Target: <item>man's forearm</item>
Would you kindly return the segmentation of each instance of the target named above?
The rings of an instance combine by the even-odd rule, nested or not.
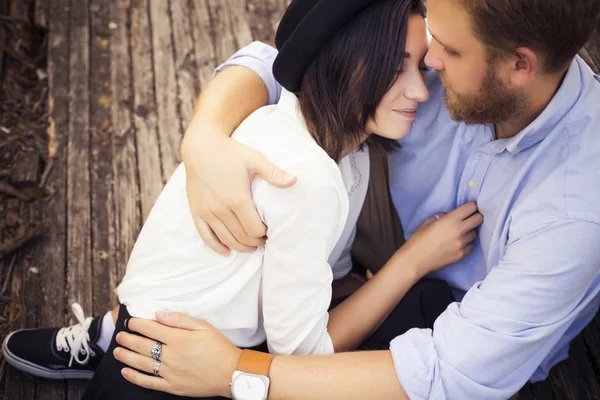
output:
[[[260,107],[267,105],[268,97],[267,89],[261,78],[253,71],[241,66],[231,66],[216,75],[202,91],[197,100],[192,118],[184,136],[181,148],[182,158],[185,158],[185,152],[187,148],[194,148],[194,143],[199,140],[203,140],[207,135],[217,135],[230,136],[243,120]]]
[[[276,356],[271,366],[270,373],[271,383],[268,400],[323,400],[332,399],[349,400],[380,399],[394,399],[409,400],[398,380],[390,351],[373,351],[371,352],[361,352],[337,354],[326,356]]]

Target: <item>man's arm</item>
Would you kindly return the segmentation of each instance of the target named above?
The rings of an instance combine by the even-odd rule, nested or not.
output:
[[[435,321],[434,330],[413,329],[393,340],[390,346],[399,380],[411,399],[430,399],[437,400],[463,398],[507,399],[520,390],[550,353],[581,312],[597,305],[598,287],[589,288],[597,279],[600,266],[600,227],[595,223],[576,219],[552,220],[543,224],[533,225],[527,219],[513,223],[512,235],[501,260],[484,279],[469,290],[460,303],[454,303]]]
[[[308,357],[292,356],[276,356],[271,366],[270,373],[271,382],[268,400],[313,400],[336,399],[353,400],[376,399],[386,399],[409,400],[397,378],[390,351],[372,351],[366,352],[343,353],[326,356],[312,356]],[[228,397],[227,388],[224,394]]]
[[[145,374],[126,367],[122,373],[127,380],[136,385],[181,396],[200,397],[222,396],[230,397],[230,382],[241,353],[226,337],[208,323],[176,313],[157,313],[158,322],[134,318],[128,321],[128,328],[145,336],[121,332],[117,337],[117,342],[124,347],[115,349],[115,358],[133,368],[149,373]],[[372,351],[366,352],[343,353],[324,356],[275,356],[270,369],[270,380],[269,400],[342,400],[388,399],[409,400],[397,378],[390,351]],[[164,344],[161,359],[164,366],[159,377],[150,376],[155,365],[147,350],[153,344],[156,339]]]
[[[241,122],[258,108],[278,100],[281,88],[275,80],[271,71],[273,62],[277,53],[275,49],[261,43],[255,42],[238,52],[217,69],[217,74],[203,90],[197,101],[192,119],[186,131],[180,150],[182,159],[186,167],[186,187],[191,210],[196,227],[205,243],[218,253],[229,255],[229,249],[240,251],[253,251],[256,246],[263,245],[266,229],[253,205],[249,189],[251,180],[258,176],[276,187],[287,187],[295,183],[295,178],[286,174],[256,151],[228,138]]]
[[[267,105],[268,97],[268,91],[260,76],[246,67],[233,65],[218,73],[215,76],[201,92],[196,102],[192,118],[183,138],[180,151],[183,160],[191,160],[194,154],[193,149],[204,144],[205,140],[215,137],[229,137],[243,120],[259,108]],[[244,92],[244,96],[239,95]]]

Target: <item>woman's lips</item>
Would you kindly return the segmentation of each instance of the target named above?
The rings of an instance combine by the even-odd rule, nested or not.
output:
[[[408,119],[414,119],[416,116],[416,110],[394,110],[394,112]]]

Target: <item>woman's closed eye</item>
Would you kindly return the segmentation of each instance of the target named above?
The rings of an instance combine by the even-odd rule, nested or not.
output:
[[[422,72],[426,72],[430,70],[430,68],[424,64],[420,64],[422,65],[419,65],[419,70]],[[405,69],[402,67],[398,69],[397,74],[398,75],[399,75],[405,72]]]

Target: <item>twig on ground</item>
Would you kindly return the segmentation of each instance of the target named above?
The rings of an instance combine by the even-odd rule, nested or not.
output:
[[[11,185],[5,182],[1,181],[0,182],[0,193],[6,194],[7,195],[12,196],[24,201],[28,201],[32,200],[31,196],[30,196],[23,192],[15,188]]]
[[[14,238],[6,240],[6,243],[0,244],[0,259],[13,252],[31,240],[46,233],[48,229],[47,226],[39,224],[31,224],[28,231]]]

